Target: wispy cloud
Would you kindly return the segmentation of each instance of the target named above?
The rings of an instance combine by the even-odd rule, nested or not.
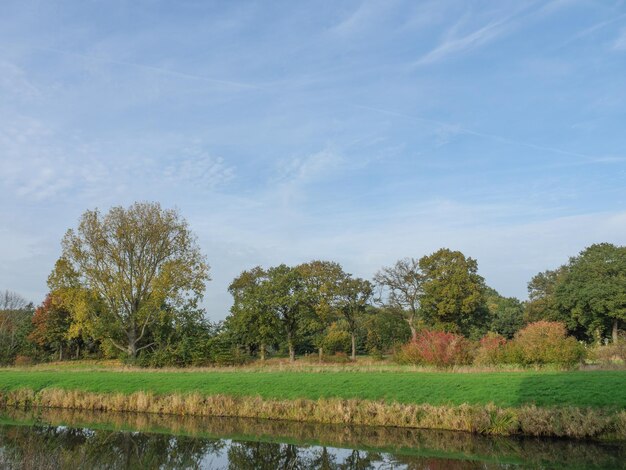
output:
[[[40,91],[28,78],[24,70],[15,64],[7,61],[0,60],[0,91],[5,93],[12,98],[32,99],[40,95]]]
[[[258,90],[263,88],[263,86],[253,83],[229,79],[225,79],[190,73],[152,65],[139,62],[125,61],[108,58],[100,57],[96,55],[80,53],[72,51],[40,46],[31,46],[31,49],[36,50],[75,57],[90,61],[114,65],[136,68],[160,74],[174,77],[211,83],[215,85],[225,86],[233,88]]]
[[[626,50],[626,29],[622,29],[621,33],[620,34],[613,44],[613,49],[617,51],[622,51]]]
[[[457,124],[450,123],[432,119],[373,107],[359,105],[355,107],[371,111],[421,122],[436,126],[438,130],[446,135],[461,134],[469,135],[498,142],[512,145],[525,147],[536,150],[546,151],[552,153],[581,158],[587,163],[604,163],[622,160],[614,160],[619,157],[612,157],[608,159],[602,156],[595,156],[548,146],[540,145],[525,141],[522,141],[494,134],[475,131]]]
[[[533,18],[543,18],[552,14],[562,8],[571,4],[571,0],[554,0],[535,8],[536,2],[527,3],[508,14],[490,21],[484,25],[464,33],[458,33],[465,19],[451,27],[444,35],[443,41],[416,61],[413,65],[418,67],[441,61],[449,57],[474,50],[491,43],[501,37],[511,33],[520,27],[523,22]]]
[[[430,64],[442,60],[451,55],[474,49],[490,42],[496,38],[507,32],[507,25],[509,18],[506,19],[489,23],[489,24],[460,37],[450,37],[446,39],[440,44],[417,60],[414,65],[419,66]]]
[[[222,157],[215,157],[200,149],[197,148],[184,151],[182,155],[178,155],[171,160],[164,168],[162,174],[169,182],[184,186],[193,185],[199,188],[211,190],[221,187],[231,181],[235,176],[235,168],[227,164]]]

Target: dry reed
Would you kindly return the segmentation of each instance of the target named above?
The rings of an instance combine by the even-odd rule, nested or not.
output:
[[[353,399],[287,400],[269,400],[258,397],[235,397],[222,395],[204,396],[198,393],[157,395],[147,392],[123,393],[95,393],[76,390],[44,389],[37,392],[27,389],[0,392],[0,407],[13,407],[21,409],[40,408],[53,408],[96,411],[150,413],[184,416],[206,416],[250,418],[332,424],[383,426],[461,431],[490,435],[515,435],[548,436],[594,439],[626,439],[626,410],[619,411],[595,408],[522,406],[518,408],[503,408],[492,405],[437,406],[425,404],[405,404]]]

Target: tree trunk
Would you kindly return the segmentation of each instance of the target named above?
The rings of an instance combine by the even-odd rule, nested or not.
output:
[[[59,347],[59,361],[62,361],[63,359],[63,349],[61,344]]]
[[[260,348],[260,357],[262,361],[265,361],[266,356],[265,355],[265,344],[263,343],[261,343]]]
[[[417,331],[415,327],[411,321],[408,321],[409,327],[410,328],[412,341],[416,341],[417,337]]]
[[[128,354],[130,358],[135,359],[137,355],[137,347],[136,334],[134,330],[135,329],[130,329],[127,334],[128,340]]]
[[[616,317],[613,322],[612,335],[612,339],[614,344],[618,342],[618,331],[619,321]]]
[[[351,357],[352,361],[356,361],[356,337],[355,333],[351,333],[351,338],[352,348]]]
[[[287,335],[287,339],[289,351],[289,354],[290,362],[295,362],[295,351],[291,332],[290,331]]]
[[[318,348],[319,362],[322,363],[323,361],[323,348],[321,347]]]

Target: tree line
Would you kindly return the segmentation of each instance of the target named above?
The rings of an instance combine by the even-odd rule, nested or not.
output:
[[[118,357],[148,365],[178,365],[235,362],[251,357],[286,354],[293,362],[298,354],[349,354],[353,361],[359,353],[382,355],[414,338],[424,329],[454,333],[475,340],[492,331],[510,339],[527,324],[541,319],[565,323],[568,333],[585,342],[617,341],[626,320],[626,247],[604,243],[592,245],[557,269],[540,272],[528,282],[529,300],[501,296],[479,275],[477,260],[445,247],[420,258],[405,258],[378,270],[370,280],[354,276],[335,261],[316,260],[294,266],[252,267],[235,278],[228,288],[234,300],[225,322],[210,323],[201,304],[210,269],[191,229],[177,210],[164,209],[157,203],[136,203],[127,208],[115,206],[105,214],[90,209],[82,215],[76,228],[68,230],[62,241],[62,253],[48,279],[49,293],[37,308],[14,293],[5,290],[0,303],[0,362],[94,357]]]

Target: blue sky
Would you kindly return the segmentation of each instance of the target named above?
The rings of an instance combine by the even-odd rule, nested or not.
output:
[[[46,278],[60,252],[60,239],[85,209],[127,205],[136,200],[156,200],[166,207],[178,207],[191,224],[213,269],[204,304],[212,320],[225,317],[231,301],[225,287],[241,270],[254,266],[328,259],[340,261],[348,272],[370,278],[378,268],[406,256],[420,257],[446,245],[478,259],[480,273],[502,294],[526,297],[526,283],[534,273],[558,266],[590,243],[605,241],[626,245],[626,3],[622,1],[356,1],[280,2],[140,1],[2,1],[0,9],[0,287],[13,290],[38,303],[46,293]]]

